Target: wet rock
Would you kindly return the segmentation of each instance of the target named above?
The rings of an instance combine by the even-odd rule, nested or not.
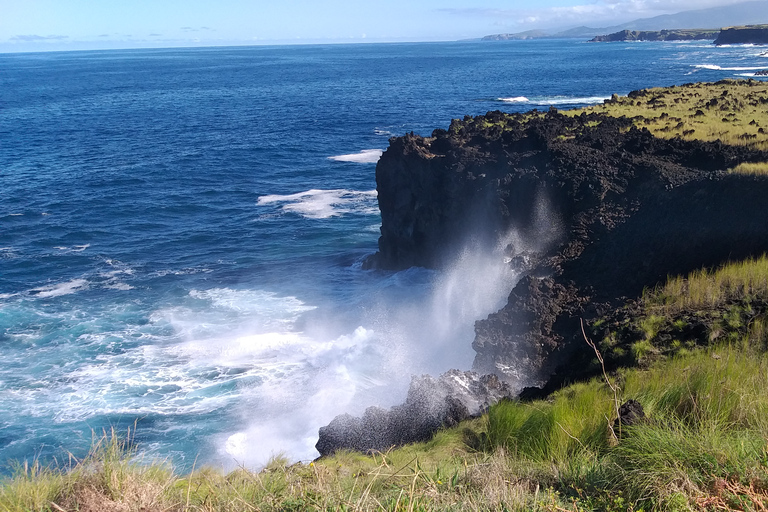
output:
[[[364,452],[385,451],[391,447],[428,440],[440,428],[453,426],[464,420],[480,415],[493,403],[512,396],[512,390],[495,375],[479,375],[475,373],[452,370],[436,378],[426,375],[413,378],[405,403],[387,410],[377,407],[369,407],[360,419],[346,414],[338,416],[328,425],[320,429],[316,448],[322,456],[330,455],[342,448]]]
[[[645,421],[646,417],[642,405],[636,400],[631,399],[620,406],[618,418],[615,421],[613,427],[614,432],[618,435],[622,428],[625,427],[635,425]]]

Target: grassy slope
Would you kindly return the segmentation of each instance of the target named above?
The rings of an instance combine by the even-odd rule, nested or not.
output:
[[[608,103],[588,108],[583,110],[631,118],[639,128],[646,127],[656,136],[662,138],[678,137],[709,141],[719,140],[727,144],[746,145],[760,149],[768,149],[768,82],[740,80],[726,80],[716,83],[697,83],[674,87],[649,89],[632,93],[627,97],[614,96]],[[573,110],[573,114],[580,114],[582,110]]]
[[[15,476],[0,483],[0,511],[118,511],[365,510],[614,510],[768,510],[768,326],[768,260],[764,258],[670,279],[665,286],[647,292],[623,311],[586,328],[606,358],[633,364],[608,376],[562,389],[544,401],[496,404],[485,417],[439,433],[432,441],[368,456],[346,452],[311,464],[292,464],[278,457],[259,473],[240,470],[225,475],[208,467],[180,477],[165,463],[136,461],[130,443],[111,433],[95,443],[91,456],[60,468],[18,467]],[[662,137],[691,126],[697,131],[685,137],[721,137],[733,143],[768,145],[768,137],[738,138],[754,116],[757,126],[768,126],[768,108],[748,113],[719,110],[696,116],[702,101],[729,96],[740,109],[767,96],[767,85],[742,83],[731,84],[723,97],[724,84],[687,86],[652,92],[631,101],[625,97],[592,109],[630,116]],[[613,428],[619,403],[632,397],[644,406],[649,420],[633,427]]]

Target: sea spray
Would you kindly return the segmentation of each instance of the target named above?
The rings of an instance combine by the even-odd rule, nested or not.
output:
[[[438,375],[452,368],[470,368],[473,357],[471,346],[474,322],[499,308],[518,276],[504,261],[501,245],[490,251],[467,243],[454,262],[442,271],[411,269],[391,274],[388,280],[393,284],[371,297],[358,318],[360,325],[350,334],[328,341],[311,334],[324,332],[323,321],[334,322],[333,318],[317,318],[310,315],[305,319],[303,336],[309,338],[278,359],[298,363],[295,372],[285,371],[279,380],[270,380],[253,389],[243,428],[221,439],[221,456],[250,467],[263,465],[279,449],[292,460],[309,460],[317,456],[314,446],[319,428],[341,413],[359,414],[369,406],[389,407],[404,400],[412,376],[426,374]],[[412,286],[397,286],[404,278],[405,282],[423,280],[422,290],[415,294]]]

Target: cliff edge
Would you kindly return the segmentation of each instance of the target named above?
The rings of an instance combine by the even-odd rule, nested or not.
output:
[[[582,377],[587,368],[569,366],[569,362],[587,356],[580,326],[582,320],[588,323],[672,276],[768,252],[768,226],[763,217],[768,208],[768,178],[727,172],[743,163],[768,162],[768,153],[757,144],[734,145],[680,137],[659,138],[643,127],[642,119],[588,112],[563,114],[553,109],[546,113],[508,114],[497,112],[453,121],[448,130],[436,129],[429,138],[411,134],[393,139],[375,169],[382,223],[379,251],[368,264],[394,270],[411,266],[438,267],[469,241],[491,248],[503,240],[517,240],[505,246],[506,257],[522,276],[502,309],[476,324],[474,370],[481,374],[495,373],[516,390],[526,386],[548,386]],[[739,82],[750,102],[768,101],[763,82]],[[702,117],[708,98],[683,87],[676,92],[690,95],[692,118]],[[632,103],[655,101],[651,92],[637,91],[628,96]],[[721,102],[715,115],[724,115]]]
[[[715,45],[738,44],[753,44],[764,45],[768,44],[768,25],[750,25],[746,26],[732,27],[723,28],[714,43]]]

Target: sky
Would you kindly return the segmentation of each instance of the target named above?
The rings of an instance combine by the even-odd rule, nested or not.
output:
[[[635,19],[736,3],[744,0],[380,0],[0,0],[0,52],[56,50],[229,45],[420,41],[445,41],[476,38],[491,34],[517,32],[534,29],[568,28],[583,25],[595,27],[614,25]]]

